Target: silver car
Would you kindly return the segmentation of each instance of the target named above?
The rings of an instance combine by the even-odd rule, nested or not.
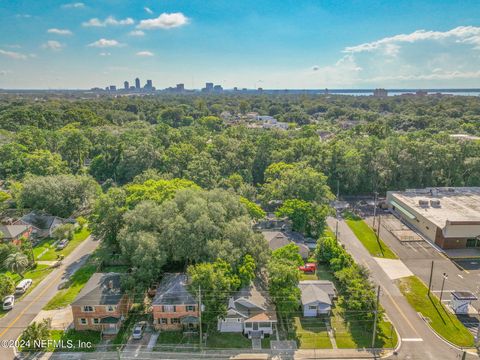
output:
[[[3,310],[9,310],[13,309],[14,304],[15,300],[15,299],[14,295],[7,295],[3,300],[3,307],[2,305]]]
[[[141,323],[135,325],[133,330],[132,337],[133,339],[138,340],[142,338],[143,337],[143,333],[145,325]]]

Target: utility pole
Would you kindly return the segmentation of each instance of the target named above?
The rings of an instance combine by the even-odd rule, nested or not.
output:
[[[198,292],[198,298],[199,320],[199,333],[200,347],[202,350],[203,346],[202,325],[202,299],[201,288],[199,285]]]
[[[380,296],[380,286],[378,286],[377,291],[377,295],[375,307],[375,314],[373,330],[372,339],[372,351],[374,350],[375,346],[376,332],[378,317],[379,298]]]
[[[432,260],[431,264],[431,268],[429,280],[428,293],[427,295],[429,296],[430,294],[432,282],[433,271],[434,265],[434,261]]]
[[[336,219],[335,234],[335,239],[338,244],[338,215]]]
[[[440,305],[442,300],[444,287],[445,282],[448,277],[449,276],[445,273],[443,273],[443,278],[441,290],[440,297]]]
[[[375,228],[376,217],[377,203],[377,199],[378,193],[376,190],[374,193],[374,205],[373,222],[373,228]]]
[[[377,236],[379,239],[380,237],[380,229],[381,221],[381,217],[379,217],[378,220]]]

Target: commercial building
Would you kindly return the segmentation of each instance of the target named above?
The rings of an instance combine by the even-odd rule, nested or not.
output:
[[[137,78],[135,80],[135,86],[136,90],[140,90],[141,88],[140,80],[141,79]]]
[[[128,91],[130,87],[129,84],[129,82],[128,81],[124,81],[124,90],[127,90]]]
[[[377,88],[376,90],[375,88],[373,95],[374,97],[378,97],[383,98],[388,96],[388,91],[386,89],[382,88]]]
[[[450,187],[442,188],[408,189],[404,191],[387,191],[387,203],[390,210],[423,235],[429,241],[444,249],[451,249],[480,247],[480,187]]]

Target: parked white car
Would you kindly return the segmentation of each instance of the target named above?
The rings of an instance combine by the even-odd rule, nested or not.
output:
[[[133,330],[132,337],[133,339],[137,340],[142,338],[143,337],[143,333],[145,325],[143,323],[139,323],[137,324],[136,324]]]
[[[31,286],[32,282],[32,279],[23,279],[17,284],[15,290],[15,294],[21,294],[25,293],[27,289]]]
[[[9,310],[13,309],[14,304],[15,300],[15,299],[14,295],[9,295],[5,297],[4,297],[3,301],[3,305],[2,306],[3,310]]]
[[[62,250],[68,245],[69,241],[70,240],[64,239],[62,240],[57,244],[56,249],[58,250]]]

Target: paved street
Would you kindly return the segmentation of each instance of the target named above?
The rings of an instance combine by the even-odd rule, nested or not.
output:
[[[444,359],[460,359],[462,353],[444,342],[433,333],[428,326],[412,308],[408,303],[392,280],[387,275],[358,240],[345,222],[342,220],[339,221],[339,238],[342,244],[344,244],[348,252],[352,255],[356,262],[365,266],[370,270],[372,280],[377,284],[381,286],[381,303],[385,310],[387,315],[393,323],[397,330],[402,340],[402,344],[397,356],[392,354],[391,359],[429,359],[433,360]],[[334,230],[336,220],[333,218],[328,218],[328,225]],[[467,355],[467,359],[478,359],[477,355]]]
[[[16,340],[23,330],[35,317],[41,310],[46,303],[56,294],[59,283],[66,277],[74,272],[81,267],[91,253],[95,250],[99,243],[98,241],[94,241],[91,236],[83,242],[67,257],[63,260],[63,265],[53,271],[37,286],[25,297],[15,305],[14,309],[0,320],[0,340]],[[0,348],[0,360],[14,359],[13,349]]]

